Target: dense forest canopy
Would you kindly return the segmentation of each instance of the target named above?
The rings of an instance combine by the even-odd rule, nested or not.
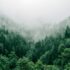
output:
[[[32,40],[27,39],[29,38],[24,37],[18,32],[15,31],[15,32],[6,28],[5,26],[0,26],[0,70],[70,70],[70,27],[67,25],[65,29],[59,33],[56,33],[56,36],[52,36],[52,35],[48,37],[47,35],[44,39],[37,41],[39,42],[35,42]]]

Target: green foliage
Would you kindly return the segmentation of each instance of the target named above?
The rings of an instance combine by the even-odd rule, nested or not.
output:
[[[16,67],[17,57],[15,53],[15,52],[12,51],[8,56],[9,58],[9,65],[10,69],[14,69]]]
[[[40,60],[36,63],[35,68],[35,70],[44,70],[45,68],[42,62]]]
[[[20,70],[34,70],[34,66],[33,62],[29,61],[29,59],[25,57],[21,58],[17,61],[17,68]]]
[[[60,34],[55,37],[51,36],[52,37],[47,37],[43,40],[35,43],[33,42],[28,42],[28,40],[24,38],[18,33],[10,31],[6,29],[4,28],[6,27],[1,27],[0,30],[0,70],[70,70],[70,27],[69,29],[68,25],[63,36],[63,38],[61,34]]]
[[[65,46],[63,46],[65,45],[61,43],[58,48],[58,52],[60,55],[62,51],[64,51]]]
[[[63,70],[70,70],[70,63],[69,63],[65,65],[65,69]]]
[[[69,38],[65,40],[65,47],[70,48],[70,38]]]
[[[0,70],[9,70],[9,60],[6,56],[0,55]]]
[[[60,70],[57,66],[53,65],[47,65],[47,66],[46,70]]]
[[[65,33],[65,38],[70,38],[70,27],[67,26]]]
[[[33,49],[32,58],[33,62],[36,62],[40,57],[46,50],[47,49],[43,46],[42,42],[38,42],[35,44],[35,48]],[[43,49],[43,47],[44,47],[44,48]]]

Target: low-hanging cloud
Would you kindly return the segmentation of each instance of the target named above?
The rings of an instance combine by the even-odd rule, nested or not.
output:
[[[18,20],[19,18],[19,20],[27,22],[27,21],[30,22],[34,20],[38,20],[51,21],[55,21],[53,22],[58,21],[59,21],[70,15],[70,0],[0,0],[0,11],[2,14],[6,14],[8,16],[13,17],[13,18]]]
[[[31,30],[36,29],[38,32],[38,28],[41,32],[41,29],[45,29],[47,27],[49,31],[49,28],[53,28],[51,27],[58,22],[59,22],[69,16],[70,16],[70,0],[0,0],[0,13],[1,15],[5,15],[12,19],[20,24],[21,25],[19,26],[24,25],[29,29],[33,29]]]

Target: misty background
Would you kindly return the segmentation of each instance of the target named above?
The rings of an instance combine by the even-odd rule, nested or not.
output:
[[[63,22],[67,22],[68,25],[70,22],[70,16],[69,18],[70,14],[70,0],[0,0],[0,18],[2,18],[4,19],[3,23],[7,25],[6,26],[10,27],[8,28],[14,29],[20,32],[26,36],[26,35],[34,38],[34,39],[38,38],[37,39],[43,38],[47,35],[51,34],[55,34],[53,33],[57,31],[58,33],[61,26],[62,27],[63,27],[67,24]],[[8,21],[6,24],[6,22],[4,23],[4,21]],[[2,23],[2,19],[1,20]],[[24,32],[26,33],[23,33]]]

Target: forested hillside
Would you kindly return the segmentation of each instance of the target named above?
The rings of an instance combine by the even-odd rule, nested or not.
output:
[[[70,70],[70,28],[68,25],[64,31],[63,36],[62,33],[57,34],[57,36],[56,37],[52,36],[47,37],[46,35],[46,38],[37,42],[31,41],[30,42],[27,38],[21,37],[23,36],[18,33],[19,32],[14,32],[7,29],[3,26],[1,26],[0,29],[0,70]]]

